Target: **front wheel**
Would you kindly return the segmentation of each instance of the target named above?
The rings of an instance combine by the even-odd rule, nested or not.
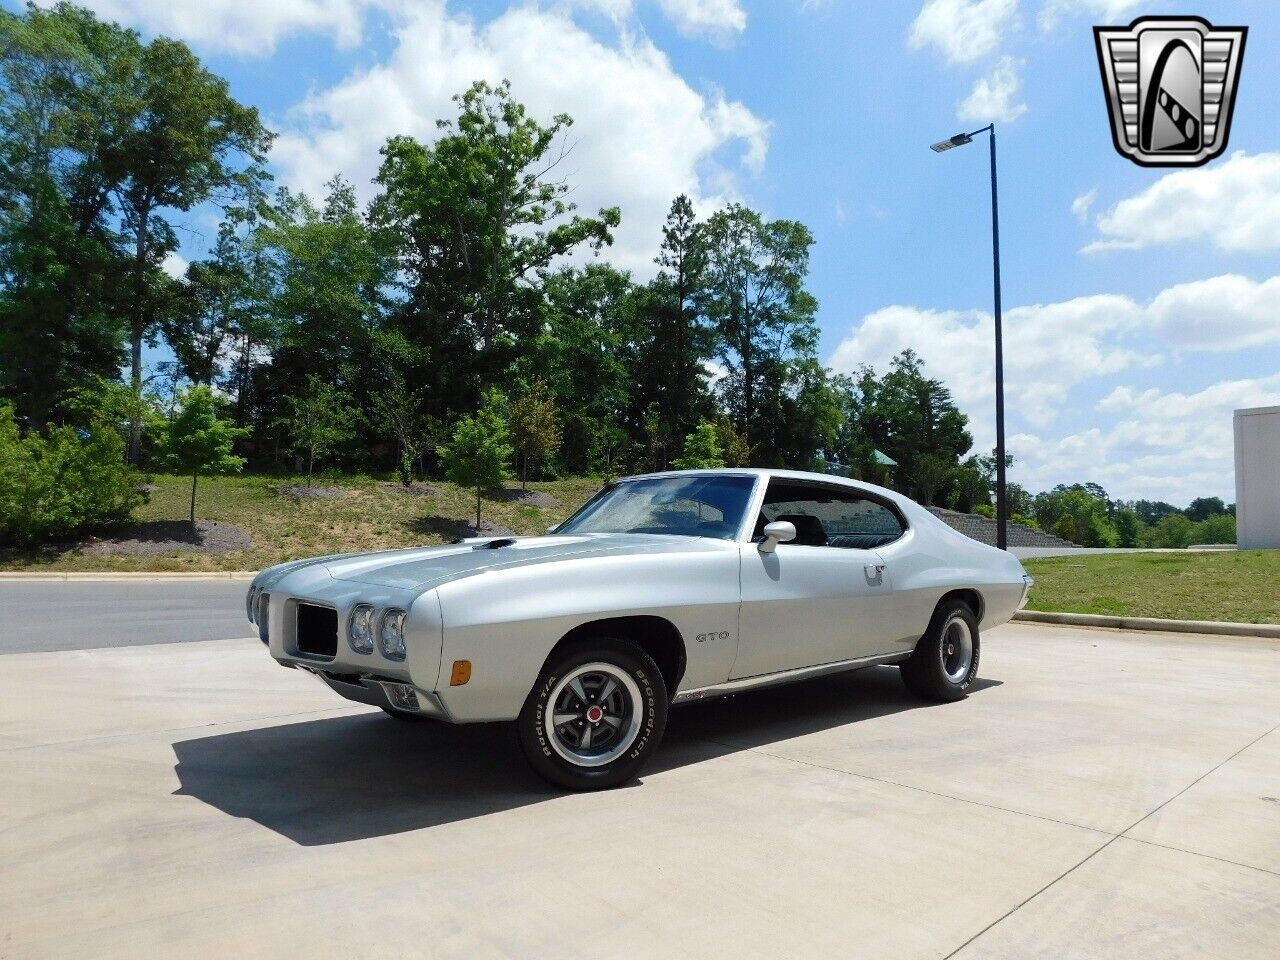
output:
[[[661,675],[651,657],[635,645],[619,639],[597,638],[576,646],[546,665],[516,721],[521,745],[534,770],[555,785],[572,790],[597,790],[619,785],[635,778],[661,740],[667,715],[667,695]]]
[[[977,674],[980,650],[980,639],[976,616],[967,604],[959,600],[953,600],[939,605],[928,629],[918,643],[912,656],[899,667],[903,681],[910,691],[921,698],[939,702],[953,702],[964,698]]]

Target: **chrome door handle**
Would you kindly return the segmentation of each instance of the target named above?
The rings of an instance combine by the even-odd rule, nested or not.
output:
[[[883,573],[885,567],[885,563],[867,563],[864,568],[865,573],[870,577],[877,578]]]

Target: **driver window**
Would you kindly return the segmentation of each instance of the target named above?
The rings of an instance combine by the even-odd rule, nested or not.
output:
[[[775,481],[771,481],[756,526],[757,539],[762,539],[764,524],[779,520],[791,522],[796,527],[797,537],[791,543],[797,545],[830,547],[848,549],[873,549],[898,539],[904,531],[901,522],[892,510],[878,502],[849,492],[827,487]]]

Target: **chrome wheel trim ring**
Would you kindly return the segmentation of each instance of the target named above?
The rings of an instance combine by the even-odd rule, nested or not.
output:
[[[943,672],[952,683],[962,683],[966,678],[972,666],[974,649],[973,633],[968,623],[961,616],[954,616],[943,626],[940,655]]]
[[[548,741],[557,755],[574,766],[592,768],[606,765],[619,757],[635,743],[643,722],[643,699],[638,685],[625,670],[613,664],[602,662],[592,662],[575,667],[559,680],[548,697],[544,714],[544,730]],[[587,680],[595,689],[587,693],[598,692],[607,685],[596,686],[589,682],[596,676],[607,678],[617,686],[606,699],[616,702],[618,697],[625,698],[625,711],[613,710],[592,728],[600,730],[600,724],[608,725],[610,715],[621,722],[605,751],[597,753],[581,751],[578,743],[571,742],[561,731],[569,725],[561,718],[570,713],[582,714],[583,720],[588,709],[599,704],[582,702],[580,711],[577,706],[582,697],[575,691],[586,689],[582,681]]]

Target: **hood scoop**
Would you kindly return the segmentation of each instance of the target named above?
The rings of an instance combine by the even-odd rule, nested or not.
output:
[[[472,550],[492,550],[513,545],[518,541],[512,538],[499,538],[475,545]]]

